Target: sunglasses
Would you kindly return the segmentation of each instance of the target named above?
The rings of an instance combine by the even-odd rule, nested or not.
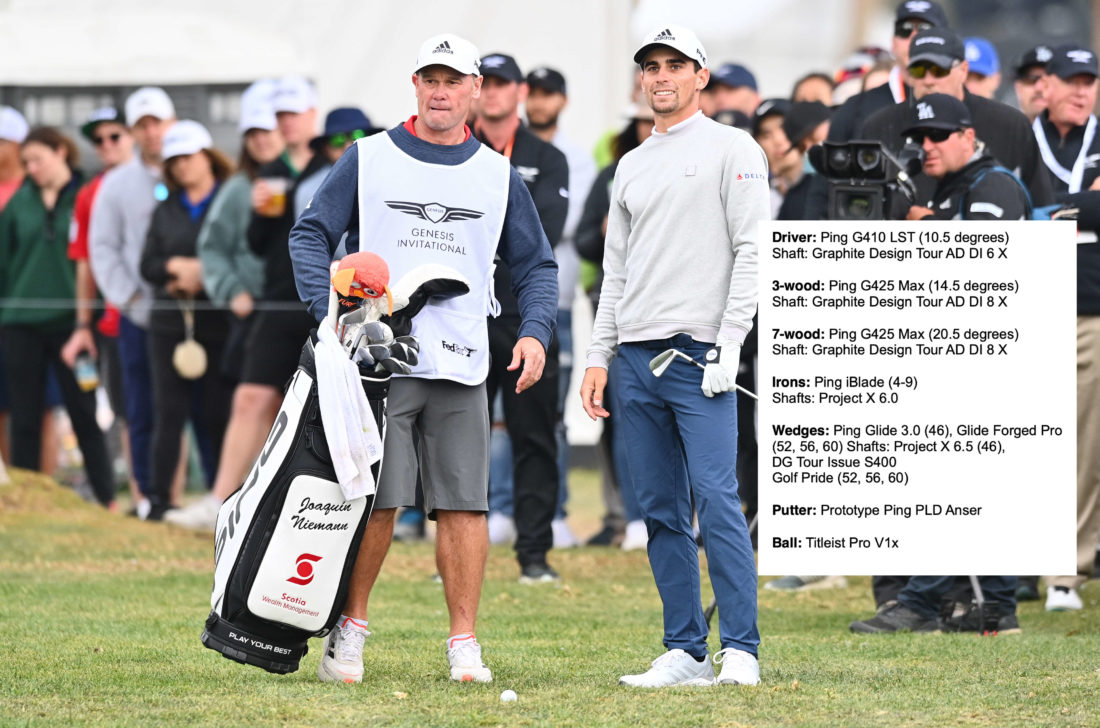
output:
[[[910,134],[912,141],[921,146],[926,138],[934,143],[940,143],[944,142],[959,130],[935,129],[930,129],[922,131],[916,131]]]
[[[1034,73],[1018,78],[1016,81],[1027,86],[1033,85],[1043,78],[1044,74],[1040,73]]]
[[[954,62],[950,68],[946,68],[933,64],[917,64],[909,67],[907,72],[915,79],[921,79],[928,75],[938,78],[943,78],[950,74],[951,70],[957,66],[959,62]]]
[[[932,24],[926,21],[916,20],[905,20],[895,23],[894,30],[895,37],[902,38],[909,38],[913,33],[933,28]]]
[[[94,136],[92,140],[95,146],[99,147],[106,143],[109,139],[113,143],[118,143],[121,138],[121,133],[117,132],[101,136],[99,135]]]
[[[367,132],[361,129],[357,129],[350,132],[340,132],[329,137],[328,144],[333,148],[341,148],[350,142],[354,142],[367,136]]]

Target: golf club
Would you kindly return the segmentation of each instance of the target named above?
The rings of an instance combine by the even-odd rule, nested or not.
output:
[[[674,348],[671,348],[654,357],[649,363],[649,367],[655,377],[659,377],[663,375],[674,360],[681,359],[694,365],[704,370],[706,366],[702,364],[686,354]],[[735,384],[736,389],[755,400],[759,399],[755,394],[744,388],[739,385]]]

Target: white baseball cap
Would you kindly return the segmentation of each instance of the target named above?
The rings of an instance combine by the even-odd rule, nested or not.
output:
[[[277,86],[276,82],[271,79],[262,79],[250,85],[242,94],[240,105],[239,132],[244,133],[251,129],[259,129],[270,131],[277,129],[277,122],[273,104],[273,99]]]
[[[172,125],[164,134],[162,145],[162,159],[167,160],[177,156],[184,156],[194,154],[204,149],[213,148],[212,136],[203,125],[193,120],[181,120]]]
[[[440,34],[430,38],[421,45],[413,71],[414,73],[428,66],[435,65],[443,65],[453,69],[463,74],[480,75],[480,54],[475,46],[471,42],[453,34]]]
[[[701,67],[707,67],[707,57],[705,49],[694,32],[682,26],[665,24],[652,31],[645,36],[633,57],[635,63],[641,64],[648,52],[655,46],[666,46],[678,51],[688,58],[699,63]]]
[[[168,95],[163,89],[156,87],[141,87],[128,97],[125,104],[126,125],[132,127],[142,118],[146,116],[151,116],[160,120],[169,120],[174,119],[176,114],[173,103]]]
[[[20,112],[9,106],[0,106],[0,139],[10,141],[20,145],[25,139],[29,129],[27,122]]]
[[[276,83],[276,87],[272,99],[273,108],[276,113],[280,112],[303,113],[318,106],[318,97],[313,84],[302,76],[291,75],[279,79]]]

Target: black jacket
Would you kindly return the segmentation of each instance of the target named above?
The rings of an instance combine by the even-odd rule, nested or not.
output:
[[[945,175],[936,186],[931,205],[934,212],[930,219],[939,220],[1013,220],[1028,219],[1030,215],[1029,201],[1019,180],[1010,174],[993,170],[999,163],[983,148],[974,159],[957,172]]]
[[[1039,117],[1041,125],[1054,158],[1067,170],[1072,169],[1082,149],[1085,129],[1084,125],[1072,128],[1063,140],[1057,129],[1049,120],[1049,111],[1043,111]],[[1084,160],[1084,171],[1081,191],[1088,190],[1090,186],[1100,175],[1100,130],[1093,138]],[[1047,170],[1056,201],[1061,203],[1068,194],[1068,184],[1052,172]]]
[[[1050,182],[1027,117],[1017,110],[1004,104],[975,95],[967,91],[963,100],[971,114],[977,136],[985,143],[990,154],[1004,166],[1018,175],[1028,188],[1035,207],[1054,203]],[[906,101],[878,111],[868,119],[858,136],[863,139],[881,141],[885,147],[896,154],[904,145],[903,131],[912,123],[916,98],[910,97]],[[926,175],[920,174],[913,178],[918,190],[917,205],[926,204],[931,198],[937,183]]]
[[[857,138],[856,133],[861,129],[868,118],[881,109],[895,105],[895,100],[888,84],[883,84],[877,87],[850,97],[835,111],[831,119],[827,140],[831,142],[846,142]],[[906,98],[912,98],[912,89],[906,85]]]
[[[546,236],[553,249],[561,239],[568,210],[568,166],[565,155],[550,143],[545,142],[521,124],[517,129],[510,159],[511,164],[524,181],[533,200]],[[512,292],[511,275],[506,265],[498,259],[494,275],[494,292],[501,306],[501,317],[518,319],[520,315],[518,304]],[[493,149],[483,134],[477,137],[483,143]]]
[[[599,294],[603,279],[603,260],[605,240],[603,225],[610,208],[610,192],[618,161],[616,160],[599,172],[587,197],[578,223],[574,242],[578,255],[583,259],[599,266],[599,274],[589,294],[594,312],[598,308]]]
[[[294,198],[299,182],[311,176],[315,171],[329,163],[319,154],[315,154],[297,177],[282,156],[260,168],[256,177],[283,177],[291,180],[286,191],[287,204],[283,215],[279,217],[265,217],[253,213],[247,232],[248,243],[251,251],[264,260],[265,270],[263,300],[300,302],[293,275],[293,270],[288,247],[289,233],[297,218],[294,206]]]

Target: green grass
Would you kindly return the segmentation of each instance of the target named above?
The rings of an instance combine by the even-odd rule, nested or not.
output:
[[[1080,613],[1047,614],[1036,601],[1020,607],[1024,635],[984,638],[968,635],[854,636],[847,631],[848,621],[870,615],[869,579],[853,578],[848,589],[796,594],[760,593],[761,664],[762,686],[632,692],[616,685],[619,674],[643,669],[661,650],[660,604],[643,554],[588,547],[551,555],[564,578],[563,587],[522,587],[508,549],[492,549],[477,632],[496,680],[490,685],[449,683],[443,647],[446,619],[441,587],[429,581],[434,569],[431,545],[394,545],[373,598],[366,678],[359,686],[321,684],[316,680],[319,640],[296,673],[280,677],[233,663],[200,646],[199,637],[209,606],[212,553],[211,538],[109,514],[79,502],[71,493],[40,477],[16,473],[16,485],[0,488],[0,725],[373,726],[1100,726],[1100,610],[1095,583],[1083,592],[1088,606]],[[583,535],[596,530],[598,488],[593,473],[575,472],[573,482],[574,524]],[[498,696],[505,687],[518,691],[519,701],[502,705]]]

